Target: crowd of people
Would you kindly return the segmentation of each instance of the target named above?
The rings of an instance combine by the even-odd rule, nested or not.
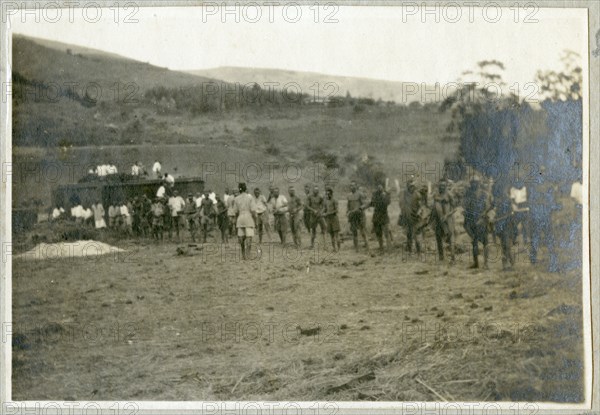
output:
[[[166,181],[170,185],[174,185],[174,177],[170,174],[166,172],[162,174],[162,165],[159,160],[155,160],[152,166],[151,172],[152,174],[149,173],[144,165],[140,160],[132,164],[130,173],[132,177],[141,178],[153,178]],[[88,174],[93,176],[102,177],[102,178],[113,175],[117,175],[119,172],[117,167],[113,164],[101,164],[88,170]]]
[[[265,195],[258,186],[250,191],[244,182],[232,191],[226,190],[222,197],[211,191],[183,196],[175,189],[173,177],[161,174],[159,167],[154,173],[163,180],[153,199],[146,195],[112,204],[106,211],[100,200],[86,208],[78,204],[71,209],[71,218],[77,222],[90,224],[98,229],[112,229],[129,236],[150,237],[157,241],[174,238],[180,243],[188,233],[191,241],[206,243],[212,231],[216,230],[215,240],[226,244],[236,236],[244,259],[251,253],[253,239],[258,238],[259,248],[264,242],[273,243],[275,238],[282,244],[291,243],[301,249],[304,227],[313,249],[319,232],[324,243],[336,252],[341,248],[339,203],[332,187],[326,187],[324,194],[317,185],[304,185],[304,195],[298,195],[294,187],[290,185],[285,196],[276,186],[271,186]],[[484,180],[476,174],[469,181],[466,189],[461,190],[450,180],[442,179],[434,186],[420,182],[413,176],[406,181],[406,188],[400,195],[400,213],[398,222],[406,237],[405,252],[422,254],[426,229],[431,229],[435,235],[437,255],[442,262],[448,253],[451,262],[455,261],[456,219],[458,210],[463,210],[464,230],[471,240],[472,250],[472,268],[480,267],[480,246],[483,246],[483,268],[488,266],[490,237],[501,246],[503,268],[508,270],[514,267],[513,249],[519,235],[528,247],[531,263],[537,263],[540,245],[546,246],[549,257],[549,270],[558,271],[558,260],[552,222],[552,212],[560,207],[556,202],[556,186],[551,184],[536,185],[528,189],[523,184],[515,186],[505,181]],[[360,241],[370,253],[366,211],[372,208],[372,229],[381,253],[392,250],[393,237],[388,209],[392,201],[387,183],[379,183],[370,196],[353,181],[345,198],[347,202],[345,213],[355,252],[360,250]],[[51,214],[53,221],[66,216],[63,208],[56,206]],[[571,195],[581,203],[580,195]]]

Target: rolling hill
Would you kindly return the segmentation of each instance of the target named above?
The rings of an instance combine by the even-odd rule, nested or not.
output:
[[[426,102],[420,91],[426,86],[419,82],[398,82],[356,77],[340,76],[311,72],[305,72],[264,68],[255,68],[233,67],[228,66],[201,70],[187,70],[188,73],[210,78],[217,78],[230,83],[238,82],[244,84],[255,82],[261,85],[275,82],[282,86],[289,83],[299,84],[302,91],[313,96],[319,87],[319,97],[326,97],[330,95],[340,95],[345,96],[348,91],[353,97],[371,98],[375,100],[392,101],[399,103],[409,103],[415,101]],[[437,87],[426,85],[427,91],[432,91]],[[327,83],[334,84],[326,87]]]
[[[258,164],[268,162],[291,163],[302,168],[302,181],[318,181],[316,164],[325,157],[336,161],[339,166],[339,179],[346,182],[356,171],[357,161],[366,154],[382,164],[389,177],[400,177],[406,163],[442,163],[445,157],[454,153],[457,143],[445,139],[449,115],[438,111],[434,106],[408,106],[346,100],[340,105],[275,102],[193,112],[190,107],[202,101],[196,91],[200,84],[222,76],[226,82],[237,77],[226,70],[202,74],[177,72],[101,51],[21,36],[13,36],[13,126],[13,163],[41,172],[50,165],[67,167],[76,164],[78,168],[74,175],[67,173],[51,183],[38,180],[36,175],[27,174],[14,189],[13,200],[15,206],[21,205],[34,195],[49,204],[49,190],[58,184],[76,181],[87,172],[88,167],[100,163],[110,163],[118,166],[120,171],[127,171],[133,162],[140,160],[147,165],[159,157],[165,167],[180,175],[193,176],[202,174],[203,162],[219,163]],[[299,79],[306,85],[315,79],[323,86],[326,82],[342,82],[343,78],[293,72],[278,80]],[[368,93],[369,87],[361,87],[361,81],[383,90],[394,82],[348,79],[353,98]],[[95,100],[87,100],[82,88],[93,83],[101,88],[102,96]],[[214,177],[211,186],[219,191],[236,181],[228,177]],[[248,78],[260,83],[283,72],[274,70]],[[64,94],[67,83],[79,84],[77,95]],[[122,95],[115,100],[115,85],[120,85]],[[280,173],[278,183],[287,186]],[[63,93],[57,96],[57,86]],[[127,89],[133,83],[135,89]]]
[[[170,70],[99,50],[85,48],[68,44],[17,35],[13,35],[13,43],[12,47],[13,55],[12,70],[26,79],[56,84],[66,89],[70,83],[77,83],[83,87],[95,82],[103,88],[101,100],[110,98],[116,82],[123,84],[135,83],[137,89],[141,92],[157,86],[174,87],[186,86],[215,80],[203,77]]]

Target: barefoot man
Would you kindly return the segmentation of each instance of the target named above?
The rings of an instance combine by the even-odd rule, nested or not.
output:
[[[245,183],[239,183],[239,195],[234,198],[234,211],[236,215],[236,224],[238,236],[238,240],[241,248],[242,258],[245,261],[251,251],[252,239],[254,235],[254,231],[256,219],[255,206],[254,199],[251,195],[247,193],[247,188]]]

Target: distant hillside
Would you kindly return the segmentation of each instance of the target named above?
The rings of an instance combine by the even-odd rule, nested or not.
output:
[[[117,81],[123,85],[134,83],[141,92],[157,86],[178,87],[209,81],[209,79],[185,73],[169,70],[102,51],[51,41],[17,35],[13,35],[13,57],[12,70],[27,79],[57,84],[66,88],[67,83],[76,83],[85,86],[93,82],[102,87],[102,96],[99,100],[104,100],[113,98],[114,85]]]
[[[354,77],[339,76],[317,73],[264,68],[222,67],[199,70],[187,70],[188,73],[211,78],[216,78],[230,83],[237,82],[244,84],[255,82],[262,86],[268,83],[276,82],[282,86],[291,82],[299,84],[303,92],[314,96],[316,90],[315,83],[319,85],[319,96],[325,97],[330,94],[345,96],[348,91],[353,97],[371,98],[376,100],[381,99],[385,101],[394,101],[398,103],[409,103],[414,101],[425,102],[421,95],[422,84],[418,82],[400,82]],[[337,86],[335,93],[333,87],[324,88],[326,83],[332,83]],[[427,91],[432,91],[434,86],[427,86]]]
[[[32,146],[126,144],[148,140],[160,140],[167,136],[179,139],[181,135],[163,128],[150,128],[147,118],[157,111],[146,99],[147,91],[157,88],[186,89],[214,80],[162,68],[106,52],[53,41],[14,35],[12,47],[13,144]]]
[[[359,96],[369,96],[361,84],[378,85],[382,91],[400,83],[293,73],[276,78],[265,72],[263,78],[251,80],[289,82],[290,77],[307,89],[313,82],[344,82],[354,99],[343,99],[334,104],[314,104],[304,97],[299,100],[283,99],[281,94],[252,87],[252,99],[240,100],[219,94],[203,95],[203,83],[213,76],[234,79],[224,71],[197,75],[169,70],[101,51],[20,36],[13,36],[12,138],[15,172],[25,166],[28,171],[42,171],[54,163],[69,169],[55,184],[39,179],[37,175],[22,174],[21,185],[13,188],[14,206],[24,205],[34,195],[46,204],[50,203],[50,191],[56,184],[76,181],[99,163],[117,164],[120,172],[127,172],[133,162],[140,160],[147,166],[158,157],[168,171],[188,177],[202,174],[203,163],[208,161],[220,166],[225,162],[241,166],[277,162],[283,165],[294,163],[302,168],[302,183],[322,180],[326,177],[346,182],[357,175],[357,163],[367,155],[371,161],[381,163],[388,177],[400,177],[404,164],[397,158],[415,163],[443,163],[444,159],[455,152],[457,143],[446,135],[449,113],[442,113],[434,106],[382,104]],[[223,190],[225,185],[234,185],[242,178],[218,174],[208,180],[215,189]],[[97,99],[84,95],[82,88],[92,83],[100,85],[103,95]],[[278,174],[275,180],[281,186],[290,185],[286,175]],[[67,83],[79,84],[75,93],[65,93]],[[325,163],[339,167],[332,173],[321,170]],[[118,101],[113,98],[116,83],[123,88]],[[136,89],[125,89],[129,83],[135,83]],[[265,181],[269,174],[263,174],[260,179]],[[343,89],[335,94],[346,95]]]

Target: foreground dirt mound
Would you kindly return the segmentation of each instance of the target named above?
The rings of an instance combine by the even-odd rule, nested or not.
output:
[[[80,258],[85,258],[110,254],[118,252],[124,252],[124,250],[99,241],[89,240],[78,240],[80,241],[69,242],[47,243],[42,243],[24,253],[14,256],[18,259],[33,260]]]

